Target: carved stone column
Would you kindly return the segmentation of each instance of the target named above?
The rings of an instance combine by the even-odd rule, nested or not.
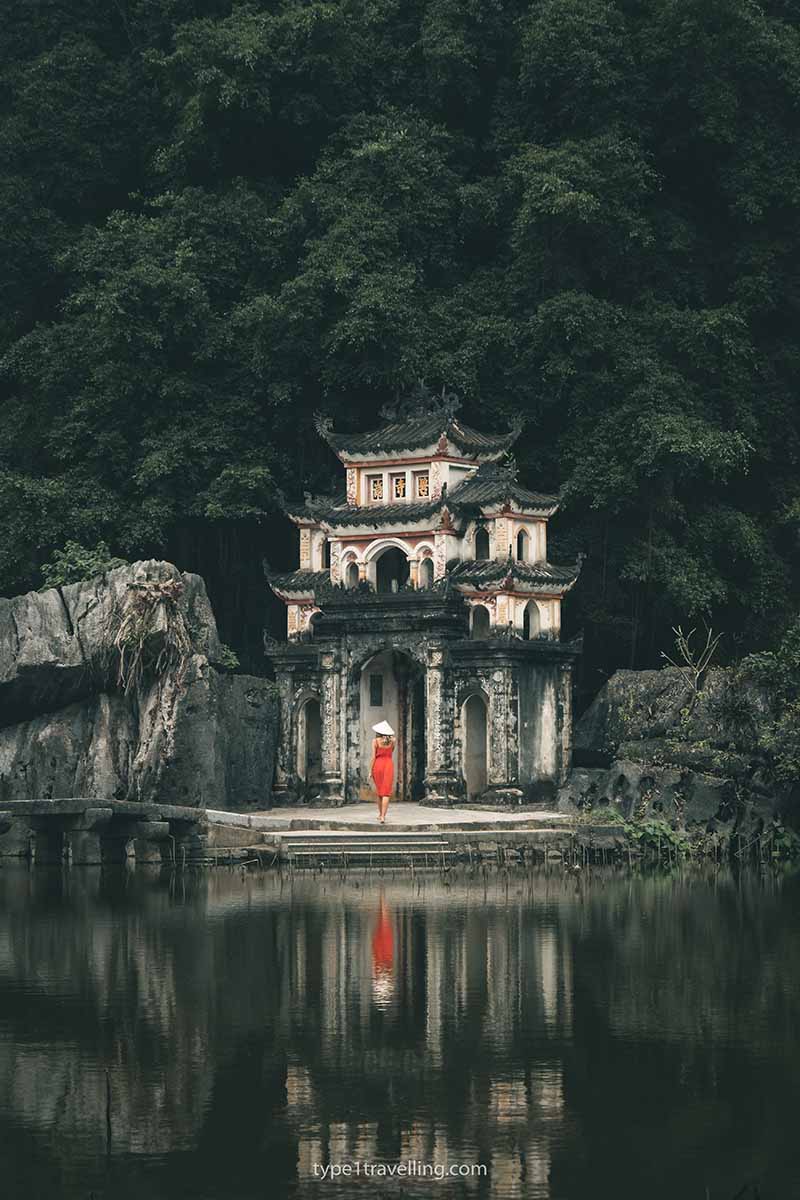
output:
[[[489,728],[488,733],[489,747],[488,782],[492,800],[498,802],[521,803],[523,794],[519,784],[518,744],[513,674],[510,664],[502,663],[494,666],[490,676]]]
[[[342,725],[342,707],[341,666],[336,653],[326,651],[321,655],[320,664],[322,671],[321,706],[321,721],[322,731],[320,793],[322,799],[332,804],[343,804],[345,800],[344,787]]]
[[[276,749],[275,778],[273,793],[273,803],[290,803],[296,799],[296,771],[294,750],[293,712],[294,690],[294,681],[291,672],[279,670],[275,673],[279,695],[279,737]]]
[[[560,786],[565,782],[571,768],[573,714],[572,709],[572,663],[566,663],[561,666],[559,676],[557,711],[557,721],[559,744],[559,768],[557,781]]]
[[[426,721],[427,727],[426,754],[425,795],[427,803],[441,806],[454,804],[457,798],[457,788],[453,756],[454,732],[454,718],[451,688],[448,684],[448,677],[445,646],[434,644],[428,648],[426,671]]]

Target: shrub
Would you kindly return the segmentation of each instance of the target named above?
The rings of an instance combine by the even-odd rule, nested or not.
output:
[[[88,548],[75,541],[67,541],[62,549],[54,551],[53,560],[42,565],[41,569],[43,582],[40,591],[98,577],[115,568],[127,565],[126,560],[112,555],[106,543],[100,540],[94,548]]]

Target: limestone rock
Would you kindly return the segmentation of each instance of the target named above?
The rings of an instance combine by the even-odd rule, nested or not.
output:
[[[610,678],[576,725],[573,744],[577,758],[582,754],[613,755],[621,743],[662,736],[677,726],[683,709],[689,705],[690,691],[682,674],[675,667],[654,671],[618,671]]]
[[[218,808],[269,807],[273,768],[276,716],[270,681],[245,675],[221,675],[199,654],[190,661],[183,683],[167,677],[134,699],[107,692],[0,731],[0,801],[77,796],[105,797]]]
[[[181,601],[191,630],[194,649],[212,662],[220,661],[221,649],[215,621],[203,581],[199,576],[181,572],[171,563],[149,560],[121,567],[93,580],[0,600],[0,728],[54,710],[95,694],[106,681],[113,654],[114,627],[130,584],[149,580],[181,579],[184,589]]]
[[[0,601],[0,808],[3,800],[80,796],[155,801],[216,808],[269,807],[278,716],[271,682],[263,678],[220,673],[221,645],[203,580],[164,562],[149,561],[118,569],[91,582]],[[193,652],[181,666],[154,679],[144,678],[128,696],[113,687],[115,672],[109,668],[116,622],[129,585],[143,580],[182,580],[181,602],[191,634]],[[153,638],[164,636],[155,623]]]
[[[666,738],[684,745],[702,743],[703,749],[739,750],[735,744],[741,737],[741,728],[735,728],[729,714],[734,704],[740,713],[745,706],[754,726],[769,714],[769,698],[763,688],[734,678],[726,668],[713,668],[707,672],[694,704],[689,684],[675,667],[655,671],[618,671],[607,682],[576,725],[573,744],[576,760],[592,765],[597,759],[622,753],[622,747]]]
[[[599,817],[605,807],[628,819],[660,818],[674,826],[731,835],[742,832],[748,835],[781,811],[785,799],[764,778],[763,755],[759,747],[758,721],[769,712],[769,699],[763,690],[738,678],[724,667],[708,671],[694,704],[688,683],[676,668],[655,671],[618,671],[607,683],[575,727],[575,767],[559,795],[558,807],[566,812],[590,808]],[[746,713],[750,725],[741,723],[741,713]]]

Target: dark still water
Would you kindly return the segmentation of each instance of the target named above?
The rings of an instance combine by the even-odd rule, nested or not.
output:
[[[747,1184],[756,1183],[762,1200],[800,1196],[800,884],[796,878],[718,875],[639,879],[609,872],[454,875],[448,887],[437,878],[250,875],[223,869],[178,879],[153,873],[77,868],[68,873],[6,865],[0,869],[0,1194],[4,1200],[127,1200],[390,1196],[592,1198],[731,1200]],[[322,1167],[350,1165],[350,1177],[321,1178]],[[486,1173],[435,1178],[447,1170],[471,1171],[477,1164]],[[383,1174],[403,1164],[406,1176]]]

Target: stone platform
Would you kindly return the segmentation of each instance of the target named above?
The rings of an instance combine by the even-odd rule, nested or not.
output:
[[[615,846],[620,828],[589,825],[562,813],[534,811],[516,813],[478,808],[448,809],[398,802],[390,807],[385,826],[378,823],[375,804],[358,803],[338,808],[286,808],[257,812],[240,812],[90,798],[64,798],[9,802],[0,812],[0,857],[15,856],[32,858],[39,865],[119,863],[134,859],[138,863],[182,865],[240,860],[271,865],[279,861],[314,863],[333,858],[371,865],[389,857],[399,861],[444,861],[449,858],[494,858],[507,862],[510,854],[524,860],[529,854],[574,853],[576,846]]]
[[[400,832],[414,832],[464,829],[533,830],[569,828],[572,822],[567,815],[553,811],[512,812],[507,810],[432,807],[410,802],[396,802],[390,806],[384,828]],[[205,810],[209,823],[254,829],[260,832],[311,830],[372,830],[378,826],[376,804],[364,802],[337,807],[283,807],[262,812],[242,813]]]

